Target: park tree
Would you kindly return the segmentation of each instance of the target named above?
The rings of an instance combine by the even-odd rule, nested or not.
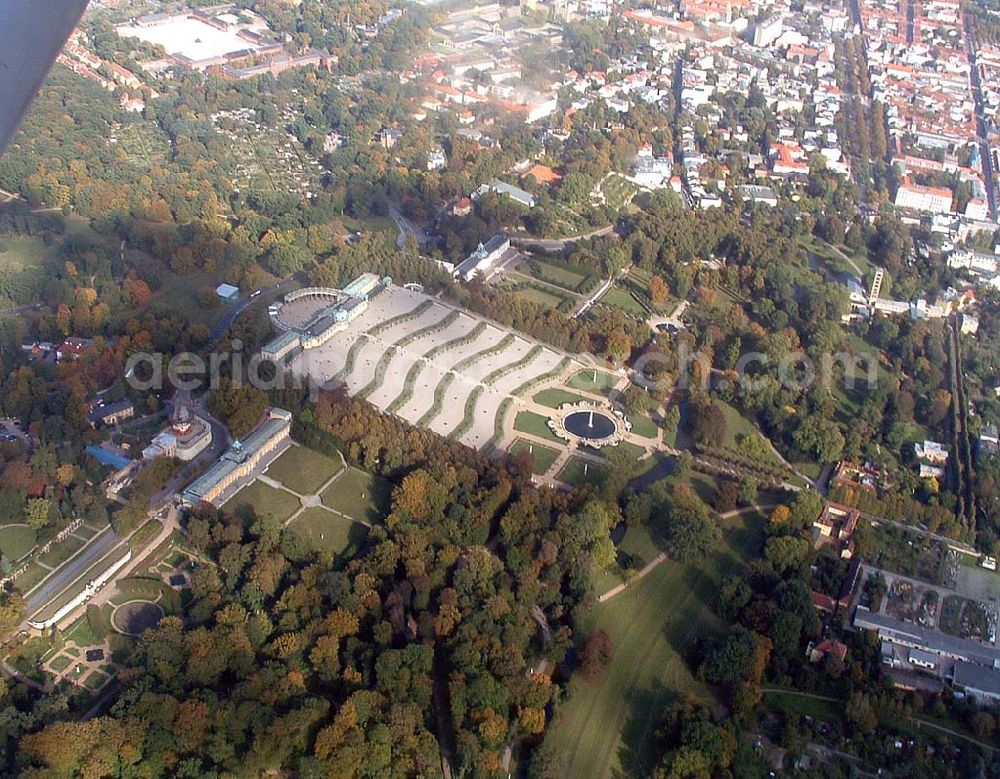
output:
[[[846,720],[854,732],[860,735],[866,735],[872,732],[878,724],[878,718],[869,696],[859,691],[851,694],[846,703],[844,711]]]
[[[611,641],[606,631],[602,629],[597,629],[588,633],[580,654],[580,674],[589,682],[594,683],[600,679],[613,658]]]
[[[28,526],[35,530],[39,530],[49,522],[50,512],[52,505],[49,499],[42,498],[28,499],[25,517],[25,521]]]
[[[682,562],[704,558],[721,536],[721,532],[717,524],[711,516],[707,505],[686,485],[678,484],[674,489],[668,501],[657,510],[658,519],[664,538],[664,549],[675,559]]]
[[[722,409],[718,403],[708,398],[705,398],[693,404],[691,411],[691,432],[696,442],[703,445],[714,447],[721,446],[725,438],[727,426],[725,415]]]

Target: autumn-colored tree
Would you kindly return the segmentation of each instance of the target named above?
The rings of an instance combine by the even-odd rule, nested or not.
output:
[[[661,306],[669,298],[670,290],[668,285],[664,279],[657,275],[653,275],[650,280],[650,292],[653,303]]]
[[[594,683],[602,677],[613,656],[610,637],[604,629],[597,629],[588,634],[580,654],[580,673],[587,681]]]
[[[791,516],[791,510],[786,505],[778,505],[772,512],[770,516],[770,524],[773,526],[783,526],[787,523]]]

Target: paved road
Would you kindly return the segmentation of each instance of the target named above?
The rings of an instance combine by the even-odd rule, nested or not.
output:
[[[909,716],[910,720],[919,727],[926,727],[972,743],[992,753],[999,751],[993,746],[962,733],[917,717]],[[843,705],[844,701],[838,698],[775,687],[762,687],[762,693],[781,694],[801,698]],[[821,748],[843,757],[859,760],[856,756],[822,747]]]
[[[213,327],[210,333],[210,343],[216,343],[239,317],[249,308],[257,302],[267,299],[273,294],[287,288],[296,281],[301,281],[305,278],[304,274],[297,274],[269,287],[262,288],[260,294],[253,297],[248,296],[237,303],[228,311],[225,317]]]
[[[983,96],[981,79],[978,66],[974,37],[967,14],[963,14],[968,61],[971,67],[971,81],[976,108],[976,125],[979,138],[982,164],[991,217],[996,218],[997,214],[997,203],[996,172],[993,168],[993,162],[989,143],[988,128],[985,116],[985,102]]]
[[[579,241],[611,234],[618,228],[615,224],[606,226],[588,233],[561,239],[546,239],[511,236],[511,243],[521,248],[538,249],[545,251],[561,251]]]
[[[397,244],[400,248],[404,246],[408,237],[413,237],[419,246],[423,246],[429,243],[433,242],[433,238],[422,228],[415,225],[411,220],[406,217],[395,203],[387,200],[387,204],[390,215],[399,230],[399,235],[397,239]]]
[[[26,604],[26,614],[32,615],[64,590],[94,563],[107,553],[122,540],[110,527],[90,541],[77,556],[61,566],[39,587],[29,594]]]
[[[0,310],[0,318],[8,318],[24,314],[44,308],[43,304],[33,304],[2,310]]]

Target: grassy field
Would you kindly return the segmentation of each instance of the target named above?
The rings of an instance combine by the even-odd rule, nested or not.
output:
[[[161,523],[152,519],[130,536],[128,540],[129,545],[134,554],[138,553],[149,544],[162,529],[163,527]]]
[[[544,287],[526,282],[518,286],[514,291],[517,294],[531,302],[548,307],[557,308],[561,305],[572,299],[569,295],[563,295],[557,292],[550,287]]]
[[[833,247],[817,237],[811,235],[798,238],[800,247],[820,265],[824,267],[830,272],[835,274],[844,273],[857,276],[857,271],[835,251]],[[853,253],[845,247],[840,247],[841,252],[851,257],[864,275],[863,284],[870,284],[875,272],[875,266],[871,265],[864,251]]]
[[[164,278],[161,287],[151,296],[148,308],[158,308],[182,315],[194,323],[203,324],[209,327],[224,316],[228,306],[220,301],[219,305],[213,309],[201,308],[196,297],[200,289],[204,287],[214,288],[225,280],[221,274],[193,273],[183,276],[168,273]]]
[[[289,526],[289,530],[300,537],[314,549],[329,552],[335,555],[354,555],[367,537],[368,529],[358,522],[352,522],[333,514],[323,508],[308,508]]]
[[[300,506],[299,499],[287,492],[276,489],[259,481],[256,481],[242,489],[227,502],[227,507],[231,510],[243,505],[250,505],[255,509],[256,513],[262,515],[267,514],[282,522],[290,518]]]
[[[627,455],[628,459],[633,465],[637,465],[646,453],[645,449],[638,445],[623,440],[618,446],[617,449]]]
[[[68,560],[80,550],[86,543],[73,535],[70,535],[62,541],[52,545],[48,552],[38,557],[37,560],[41,564],[50,568],[55,568]]]
[[[302,495],[314,495],[331,478],[343,469],[343,465],[335,460],[302,446],[293,446],[288,449],[268,468],[267,473],[269,477],[281,482],[290,489]]]
[[[632,424],[632,432],[642,437],[652,439],[657,439],[659,432],[659,427],[650,417],[646,416],[637,415],[628,417],[628,421]]]
[[[837,421],[846,425],[851,425],[864,405],[875,393],[875,386],[869,386],[868,377],[869,363],[874,369],[874,380],[878,380],[887,363],[887,357],[876,348],[853,333],[847,333],[846,340],[848,351],[852,352],[858,361],[852,375],[846,372],[842,375],[838,375],[831,388],[836,404],[835,416]],[[923,432],[914,422],[918,435]]]
[[[532,258],[518,265],[518,270],[523,273],[545,282],[558,286],[571,292],[576,292],[586,278],[588,274],[582,270],[578,270],[564,263],[557,264],[555,262]]]
[[[515,419],[514,428],[517,431],[527,433],[557,443],[563,443],[547,426],[547,418],[533,412],[527,411],[521,411]]]
[[[322,495],[322,501],[326,506],[342,513],[356,520],[373,524],[379,522],[389,512],[391,505],[391,485],[385,480],[350,466]]]
[[[675,697],[687,691],[708,697],[712,695],[694,676],[682,657],[698,637],[717,632],[722,627],[712,608],[721,579],[744,565],[748,556],[760,548],[763,519],[755,517],[730,521],[724,529],[724,538],[710,559],[685,565],[668,561],[614,599],[595,607],[588,628],[606,630],[611,638],[613,660],[603,680],[592,685],[576,677],[570,684],[568,700],[563,704],[547,738],[557,754],[554,764],[562,766],[565,777],[650,776],[654,771],[649,759],[655,752],[651,747],[658,721],[653,712],[659,712]]]
[[[575,457],[571,457],[555,477],[560,481],[564,482],[572,486],[597,485],[601,483],[606,473],[606,469],[600,465]]]
[[[523,439],[517,439],[510,448],[511,454],[516,454],[526,450],[530,450],[534,458],[533,473],[537,475],[543,474],[549,470],[561,453],[557,450],[527,441]]]
[[[36,236],[16,235],[0,235],[0,272],[11,272],[15,273],[26,268],[40,267],[46,258],[53,255],[56,251],[56,247],[48,247],[42,238]]]
[[[608,205],[612,208],[618,210],[625,208],[640,189],[637,185],[619,174],[612,173],[599,185]]]
[[[548,388],[534,395],[533,400],[540,404],[550,408],[556,409],[566,403],[577,403],[581,402],[585,399],[579,395],[560,388]]]
[[[766,440],[759,431],[755,424],[742,415],[736,408],[722,401],[718,401],[718,405],[722,408],[726,419],[726,428],[723,445],[735,449],[740,449],[738,439],[742,436],[751,436],[761,440],[762,447],[767,447]],[[778,467],[783,467],[781,460],[768,448],[765,460],[768,464]]]
[[[646,319],[647,313],[635,298],[631,295],[629,291],[618,285],[616,285],[609,290],[605,295],[600,298],[599,302],[604,305],[616,308],[631,316],[642,319]]]
[[[838,704],[828,701],[812,699],[780,691],[770,691],[765,694],[764,703],[768,710],[784,714],[802,717],[811,716],[818,720],[833,723],[839,723],[842,718],[842,704]]]
[[[32,589],[42,582],[51,572],[43,567],[36,561],[29,563],[25,572],[18,576],[14,583],[14,588],[23,594],[27,594]]]
[[[566,386],[575,389],[600,395],[607,397],[620,379],[612,374],[600,371],[588,370],[582,370],[575,374],[566,382]]]
[[[36,531],[26,525],[8,525],[0,528],[0,552],[11,561],[15,561],[27,554],[34,546],[36,541]]]

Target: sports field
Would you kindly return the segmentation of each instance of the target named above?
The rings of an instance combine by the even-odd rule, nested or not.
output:
[[[721,622],[711,609],[722,579],[742,566],[760,548],[764,519],[756,515],[727,521],[723,540],[710,560],[684,565],[666,562],[619,595],[594,609],[588,629],[602,628],[609,633],[614,657],[603,679],[592,685],[576,677],[570,684],[568,696],[546,738],[556,753],[555,765],[561,766],[563,777],[588,777],[651,776],[654,768],[648,757],[655,753],[651,747],[658,721],[655,715],[677,695],[690,692],[711,698],[711,693],[695,677],[682,657],[696,639],[719,630]]]
[[[137,38],[150,44],[162,46],[168,54],[183,56],[196,62],[243,50],[252,51],[260,48],[260,45],[239,36],[236,30],[230,29],[222,30],[190,15],[181,13],[175,15],[156,25],[121,24],[115,28],[117,33],[124,38]]]

